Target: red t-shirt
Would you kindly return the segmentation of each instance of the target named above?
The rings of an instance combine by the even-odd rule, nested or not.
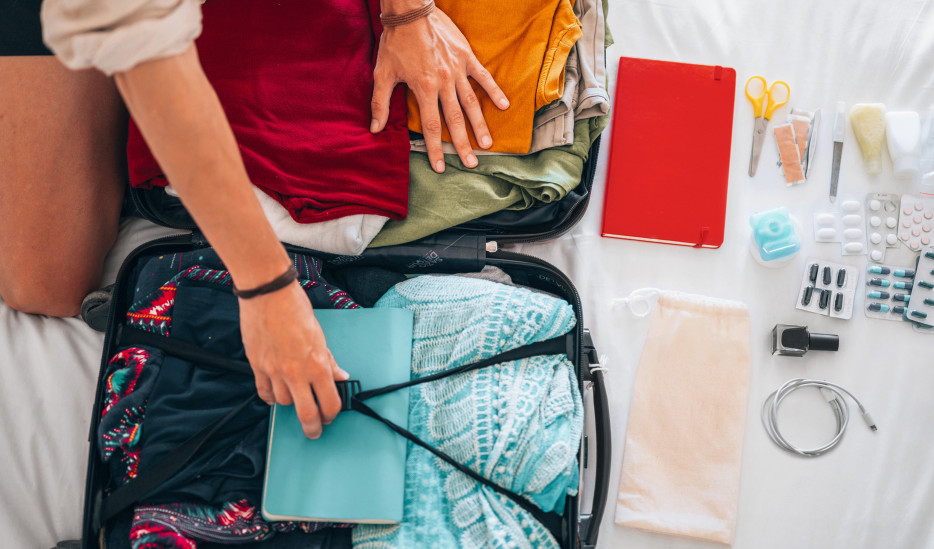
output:
[[[369,133],[373,72],[380,33],[379,0],[212,0],[203,5],[203,31],[196,44],[203,69],[216,91],[237,140],[251,182],[281,203],[297,222],[323,221],[365,212],[402,220],[408,211],[409,151],[404,88],[398,87],[392,97],[388,125],[379,135]],[[136,187],[165,186],[167,180],[131,119],[127,150],[131,184]]]

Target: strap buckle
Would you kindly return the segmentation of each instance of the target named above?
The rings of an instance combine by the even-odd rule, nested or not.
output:
[[[335,383],[341,402],[341,411],[348,411],[352,409],[352,398],[362,391],[361,385],[359,380],[350,379],[352,380],[336,381]]]

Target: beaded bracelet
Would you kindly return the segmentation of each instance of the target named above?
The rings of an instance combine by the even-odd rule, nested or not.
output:
[[[291,265],[287,271],[270,282],[249,290],[241,290],[233,286],[233,294],[240,299],[248,299],[262,295],[272,293],[287,286],[298,277],[298,273],[294,265]]]
[[[422,7],[405,13],[394,15],[390,15],[380,14],[380,21],[384,27],[393,27],[403,25],[409,23],[426,16],[434,9],[435,5],[433,0],[429,0],[429,2]]]

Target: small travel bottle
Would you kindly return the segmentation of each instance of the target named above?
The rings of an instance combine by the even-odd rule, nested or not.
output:
[[[777,355],[802,357],[810,350],[837,351],[839,347],[839,336],[831,334],[810,333],[806,326],[776,324],[772,332],[772,354]]]
[[[920,118],[917,112],[906,111],[904,112],[887,112],[886,117],[886,140],[893,163],[895,175],[897,177],[915,178],[919,175],[920,169],[921,127]]]

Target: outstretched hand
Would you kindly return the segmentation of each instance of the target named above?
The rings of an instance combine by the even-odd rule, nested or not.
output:
[[[338,367],[326,345],[325,337],[313,313],[309,300],[296,281],[286,288],[240,302],[241,333],[248,360],[254,371],[258,395],[269,404],[295,405],[296,414],[308,438],[319,438],[323,425],[330,424],[340,411],[341,403],[334,381],[348,379],[348,374]]]
[[[509,106],[509,101],[484,66],[478,61],[465,37],[447,15],[436,7],[428,16],[400,26],[384,28],[380,42],[374,74],[374,91],[371,107],[373,119],[370,130],[375,133],[383,129],[388,121],[390,99],[395,85],[401,82],[406,83],[417,99],[429,160],[434,170],[439,173],[445,171],[441,140],[442,129],[441,112],[461,161],[469,168],[475,167],[478,161],[469,141],[466,126],[468,119],[480,148],[489,149],[493,143],[477,98],[467,78],[472,77],[493,100],[497,107],[505,111]]]

